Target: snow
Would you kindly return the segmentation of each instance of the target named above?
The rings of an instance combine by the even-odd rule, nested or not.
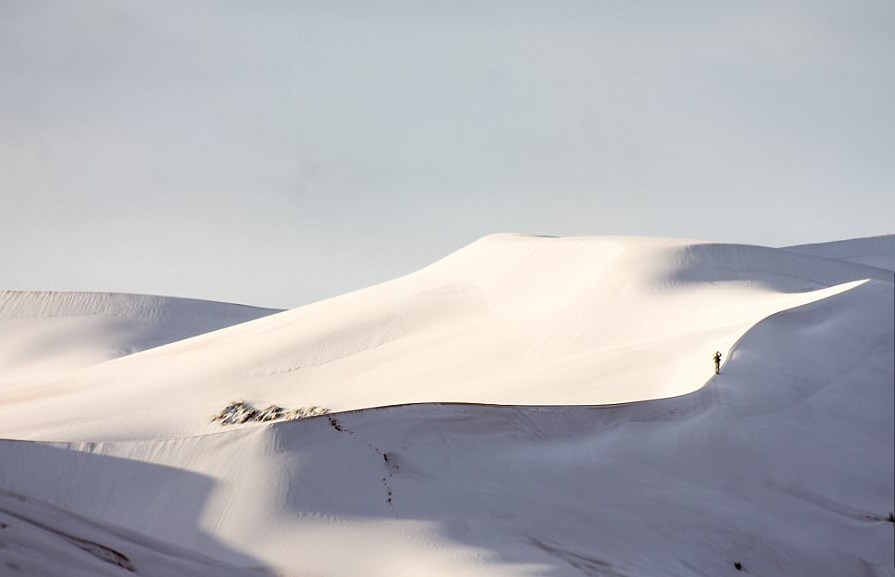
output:
[[[801,576],[894,575],[892,500],[895,491],[893,282],[891,273],[851,257],[866,254],[865,238],[824,250],[778,249],[663,239],[604,237],[562,239],[501,235],[487,237],[414,274],[364,290],[45,378],[2,384],[0,403],[0,486],[37,504],[16,513],[134,559],[139,574],[171,575],[182,561],[182,574],[375,575],[582,575],[625,576],[734,574],[737,562],[748,574]],[[33,524],[15,547],[0,548],[0,564],[31,562],[32,574],[53,574],[48,560],[78,558],[100,576],[112,565]],[[296,420],[221,426],[211,418],[236,398],[258,407],[323,407],[332,413]],[[714,376],[711,355],[717,349],[724,354],[721,375]],[[160,561],[168,547],[178,555]],[[0,497],[0,517],[10,500]]]
[[[895,272],[895,235],[884,235],[880,236],[832,242],[793,246],[786,249],[796,252],[820,256],[858,263],[890,271]]]
[[[74,292],[0,291],[0,388],[6,382],[69,374],[73,370],[254,319],[277,312],[276,310],[189,299],[127,294]]]
[[[185,575],[210,575],[232,577],[260,577],[267,573],[256,568],[249,569],[227,565],[165,543],[153,540],[131,532],[92,521],[24,495],[0,490],[0,574],[6,576],[77,577],[113,577],[130,574],[160,577],[181,577]],[[127,550],[127,556],[120,551]]]
[[[416,273],[377,286],[235,326],[30,384],[18,401],[0,404],[0,435],[47,440],[116,440],[178,437],[215,432],[211,417],[232,400],[240,399],[258,406],[315,407],[339,411],[424,402],[548,405],[613,404],[683,395],[702,387],[712,374],[711,354],[718,349],[724,354],[749,327],[772,313],[848,290],[866,279],[888,279],[881,270],[761,247],[705,244],[663,239],[589,238],[562,239],[496,235],[481,240]]]

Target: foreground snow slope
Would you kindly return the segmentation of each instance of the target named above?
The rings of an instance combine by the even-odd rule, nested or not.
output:
[[[0,434],[9,437],[57,440],[96,440],[168,438],[216,431],[209,418],[233,399],[296,408],[315,404],[336,411],[419,402],[457,402],[542,405],[598,405],[671,397],[695,391],[712,375],[711,352],[726,351],[750,327],[770,314],[851,289],[864,279],[888,279],[888,274],[876,268],[776,249],[639,238],[545,238],[499,235],[485,238],[412,275],[374,287],[90,367],[67,376],[0,390]]]
[[[9,576],[16,575],[42,577],[114,577],[132,573],[148,577],[261,577],[267,573],[257,568],[235,567],[132,532],[92,521],[24,495],[0,490],[0,575]]]
[[[432,404],[353,412],[182,439],[68,443],[0,442],[0,468],[0,486],[41,499],[72,512],[189,549],[230,566],[261,567],[286,577],[308,575],[597,576],[626,577],[738,575],[735,562],[748,574],[796,577],[893,576],[893,525],[884,520],[893,509],[893,336],[893,285],[872,280],[830,297],[762,319],[733,346],[722,373],[692,395],[607,407],[499,407]],[[695,287],[704,301],[731,289],[717,285]],[[130,556],[137,546],[121,541],[115,548]],[[14,553],[0,548],[0,564]]]
[[[67,374],[73,370],[278,312],[276,310],[189,299],[127,294],[76,292],[0,291],[0,389],[8,382]]]

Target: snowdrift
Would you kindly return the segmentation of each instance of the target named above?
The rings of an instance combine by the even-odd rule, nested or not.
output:
[[[895,391],[895,296],[891,274],[876,267],[783,249],[627,238],[546,239],[503,235],[484,239],[414,274],[358,292],[83,368],[65,378],[32,382],[31,397],[0,396],[0,486],[27,499],[15,505],[0,494],[0,518],[18,545],[0,550],[0,561],[53,576],[42,556],[102,571],[114,567],[96,556],[105,547],[130,559],[141,575],[302,575],[621,576],[754,574],[791,576],[894,575],[893,526]],[[208,419],[236,395],[256,403],[319,404],[337,412],[307,419],[222,428]],[[726,353],[721,375],[712,375],[711,351]]]

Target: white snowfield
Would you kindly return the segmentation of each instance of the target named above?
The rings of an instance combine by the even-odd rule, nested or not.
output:
[[[44,369],[44,359],[74,350],[128,350],[125,334],[97,324],[80,340],[60,339],[49,356],[36,339],[11,361],[17,376],[0,382],[0,483],[0,555],[1,575],[408,575],[690,576],[738,574],[804,576],[895,576],[891,514],[895,509],[893,273],[884,266],[895,257],[895,236],[783,249],[638,238],[542,238],[497,234],[483,239],[416,273],[360,291],[61,373]],[[332,414],[299,420],[223,427],[210,418],[233,400],[292,408],[323,406]],[[721,375],[713,375],[712,352],[724,353]],[[52,326],[43,324],[41,338],[52,342]]]

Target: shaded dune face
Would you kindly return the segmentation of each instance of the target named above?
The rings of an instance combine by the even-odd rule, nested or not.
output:
[[[895,273],[895,234],[839,241],[786,247],[785,250],[869,266]]]

